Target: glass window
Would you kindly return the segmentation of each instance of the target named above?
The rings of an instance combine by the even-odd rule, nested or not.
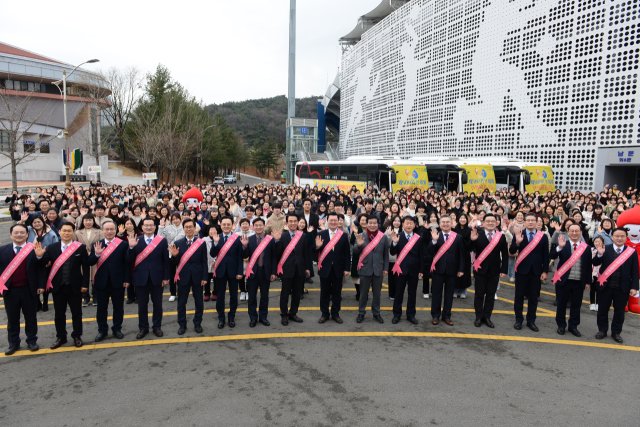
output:
[[[23,145],[24,151],[25,153],[30,152],[35,152],[35,142],[31,141],[25,141]]]
[[[367,181],[368,177],[369,174],[373,174],[375,180],[375,173],[376,175],[378,169],[378,165],[361,165],[359,166],[358,175],[358,180],[361,181]]]
[[[340,175],[345,176],[353,175],[357,175],[357,165],[341,165],[340,171]]]
[[[308,178],[310,177],[309,172],[309,167],[308,169],[307,165],[301,165],[296,169],[298,169],[296,175],[297,175],[301,178]]]
[[[325,165],[322,167],[323,173],[322,171],[321,175],[326,176],[332,176],[330,177],[337,176],[339,173],[339,165]]]
[[[436,191],[440,191],[444,189],[445,180],[444,182],[445,170],[443,169],[438,169],[427,165],[427,170],[429,182],[429,187],[434,187]]]
[[[49,154],[50,152],[50,148],[49,143],[41,143],[40,148],[40,153],[45,153]]]
[[[507,168],[501,167],[494,167],[494,172],[495,176],[496,184],[507,184],[506,169]]]
[[[28,82],[20,82],[20,89],[24,91],[28,91]],[[15,88],[15,83],[14,86]]]
[[[10,136],[8,132],[0,132],[0,151],[7,152],[9,152],[10,148]]]
[[[35,90],[35,86],[37,86],[32,82],[28,82],[28,90],[29,92],[33,92]]]
[[[5,79],[5,89],[9,90],[13,90],[13,80],[11,80],[7,79],[6,81]]]

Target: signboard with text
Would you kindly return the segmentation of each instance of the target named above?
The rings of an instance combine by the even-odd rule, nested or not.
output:
[[[87,169],[89,174],[96,174],[101,172],[101,166],[88,166]]]
[[[635,153],[639,149],[635,148],[624,149],[620,148],[618,149],[611,149],[609,153],[609,163],[612,165],[621,165],[640,164],[640,155],[636,157]]]
[[[142,176],[143,179],[146,180],[153,180],[157,179],[157,173],[143,173]]]

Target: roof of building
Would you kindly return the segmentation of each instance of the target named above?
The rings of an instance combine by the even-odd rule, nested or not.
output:
[[[69,65],[69,64],[29,51],[6,43],[0,42],[0,53],[6,54],[44,61],[59,64],[65,65]]]
[[[410,2],[410,0],[381,0],[380,4],[368,13],[359,17],[356,27],[346,35],[339,39],[341,44],[354,44],[360,41],[362,35],[368,30],[376,24],[399,8]]]

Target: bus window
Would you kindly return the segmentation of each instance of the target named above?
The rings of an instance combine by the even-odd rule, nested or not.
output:
[[[374,173],[377,174],[378,169],[378,165],[360,165],[358,171],[358,181],[367,181],[368,177],[368,174]]]
[[[442,191],[445,187],[445,169],[438,169],[431,166],[427,166],[427,171],[429,182],[429,188],[433,187],[438,192]]]
[[[310,176],[309,171],[309,167],[308,169],[307,165],[299,165],[298,168],[296,175],[297,175],[301,178],[309,178]]]
[[[358,178],[357,169],[357,165],[341,165],[340,168],[340,175],[341,179],[346,180],[357,180]]]
[[[338,179],[340,165],[323,165],[325,166],[320,166],[322,170],[321,175],[326,179]]]
[[[508,174],[508,186],[509,190],[513,189],[520,190],[520,180],[521,172],[511,171]]]
[[[460,173],[457,171],[448,171],[447,190],[447,191],[451,192],[452,191],[459,191],[459,187],[460,181],[459,176],[460,178]]]
[[[391,181],[390,180],[390,176],[391,172],[389,171],[380,171],[379,174],[379,189],[382,190],[387,189],[385,190],[392,191]]]
[[[501,185],[505,185],[507,184],[507,180],[506,169],[502,167],[495,167],[494,165],[494,172],[496,183],[496,184]]]

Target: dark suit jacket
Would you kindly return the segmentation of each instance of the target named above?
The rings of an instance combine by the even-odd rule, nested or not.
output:
[[[499,242],[493,250],[481,264],[479,269],[476,271],[472,266],[472,271],[474,275],[487,275],[494,276],[508,273],[508,262],[509,258],[508,253],[508,246],[504,233],[500,238]],[[478,228],[478,237],[475,241],[471,240],[471,245],[472,251],[474,251],[477,259],[483,251],[490,243],[483,228]]]
[[[587,247],[580,258],[581,264],[581,280],[583,291],[587,284],[592,284],[592,255],[591,248]],[[550,252],[550,259],[554,259],[559,258],[559,262],[556,269],[560,269],[570,258],[572,254],[571,249],[572,242],[568,239],[563,249],[559,253],[556,248],[552,248]],[[556,284],[560,286],[564,285],[568,279],[570,272],[570,270],[564,274]]]
[[[199,248],[193,253],[180,272],[180,279],[175,283],[179,286],[185,286],[192,282],[197,285],[204,281],[208,281],[208,266],[207,247],[206,242],[203,242]],[[179,250],[179,254],[175,257],[170,258],[170,260],[177,268],[184,254],[188,251],[187,241],[186,237],[173,242],[174,244]]]
[[[422,249],[422,241],[418,240],[409,252],[400,265],[402,271],[402,275],[413,277],[418,277],[419,274],[424,272],[422,261],[423,256]],[[399,255],[402,251],[408,242],[405,232],[401,230],[398,244],[394,246],[391,242],[390,251],[390,255]],[[394,274],[390,272],[389,274]]]
[[[89,257],[85,245],[81,244],[66,262],[71,262],[70,277],[71,281],[70,285],[73,292],[80,293],[82,288],[88,288],[90,283],[90,269],[87,262]],[[62,254],[61,248],[63,243],[59,241],[48,246],[42,258],[42,262],[45,266],[50,260],[53,265]],[[62,284],[63,274],[63,267],[61,266],[52,280],[52,292],[56,293]],[[48,278],[48,276],[45,280],[45,285]]]
[[[217,261],[215,273],[218,278],[226,277],[235,279],[236,275],[243,275],[243,248],[240,239],[241,236],[238,236],[221,262]],[[220,238],[217,245],[212,242],[210,253],[211,257],[215,258],[223,247],[224,245],[224,234],[219,234]]]
[[[349,239],[347,233],[343,232],[340,238],[334,247],[332,251],[330,251],[319,266],[318,273],[321,278],[327,278],[331,275],[332,267],[338,277],[342,277],[344,271],[350,272],[351,266],[351,259]],[[318,234],[322,239],[323,243],[321,247],[317,248],[314,241],[312,247],[314,252],[318,253],[318,258],[330,240],[330,230],[321,230]]]
[[[389,242],[387,236],[384,236],[377,245],[363,260],[363,266],[358,272],[360,276],[382,276],[382,271],[389,271]],[[364,242],[362,246],[358,246],[357,241],[352,245],[353,253],[352,263],[358,264],[361,254],[370,242],[366,229],[364,232]]]
[[[435,269],[432,273],[443,275],[456,276],[460,272],[464,272],[464,244],[461,235],[457,234],[453,243],[445,253],[440,258],[435,265]],[[427,247],[428,255],[429,258],[434,259],[441,246],[445,243],[443,233],[440,231],[437,243],[434,244],[429,232],[430,241]],[[430,271],[431,269],[431,265],[429,265],[425,268]]]
[[[319,228],[319,217],[316,213],[310,212],[308,224],[306,225],[311,226],[313,226],[315,231],[316,230],[320,231]],[[300,216],[301,218],[304,217],[304,211]]]
[[[166,239],[162,238],[156,248],[136,267],[134,267],[133,273],[132,284],[136,286],[145,286],[149,279],[154,286],[161,286],[163,280],[169,280],[169,259],[168,244]],[[138,244],[133,249],[128,248],[126,261],[130,263],[134,262],[137,256],[147,247],[145,235],[137,237]]]
[[[294,249],[283,265],[283,271],[282,278],[293,278],[297,268],[298,277],[305,277],[305,273],[309,256],[309,248],[307,242],[305,233],[302,233],[302,237],[298,242]],[[286,248],[291,241],[290,231],[286,228],[282,234],[281,239],[274,244],[274,256],[272,264],[273,274],[277,274],[277,266]]]
[[[273,238],[265,248],[263,254],[263,265],[265,272],[266,277],[269,278],[271,274],[275,274],[272,263],[273,263],[273,253],[275,242]],[[243,258],[247,258],[249,259],[252,257],[258,246],[257,240],[257,236],[255,235],[250,236],[248,240],[249,240],[247,247],[243,247]],[[247,279],[255,277],[255,274],[257,270],[257,260],[253,270],[253,274],[247,277]]]
[[[536,275],[540,275],[544,272],[547,273],[549,268],[549,244],[547,235],[543,233],[543,237],[533,251],[519,263],[517,274],[528,274],[531,272]],[[519,246],[517,243],[515,234],[508,252],[512,254],[523,251],[529,243],[527,232],[526,228],[523,232],[524,238]]]
[[[124,239],[109,257],[96,272],[94,278],[94,286],[100,289],[106,288],[110,277],[112,288],[122,288],[124,283],[131,283],[131,271],[130,264],[126,260],[128,249],[128,242]],[[97,264],[99,259],[95,254],[95,249],[93,245],[87,263],[91,266]],[[106,244],[106,239],[100,240],[104,249]]]
[[[29,285],[32,295],[36,297],[38,289],[44,289],[46,285],[46,270],[42,261],[37,259],[34,250],[26,257],[27,267],[27,273]],[[4,272],[15,256],[13,249],[13,243],[0,246],[0,272]],[[8,289],[10,288],[11,278],[9,278],[5,284]]]
[[[629,257],[620,267],[622,275],[621,282],[621,290],[627,294],[632,288],[638,290],[639,270],[639,260],[637,255]],[[606,245],[605,250],[605,254],[601,257],[595,256],[592,262],[594,266],[600,266],[599,274],[604,273],[611,263],[615,260],[614,255],[614,250],[613,245]],[[597,282],[598,288],[603,290],[604,286],[600,286],[600,282]],[[624,249],[626,250],[627,246],[625,244]]]

